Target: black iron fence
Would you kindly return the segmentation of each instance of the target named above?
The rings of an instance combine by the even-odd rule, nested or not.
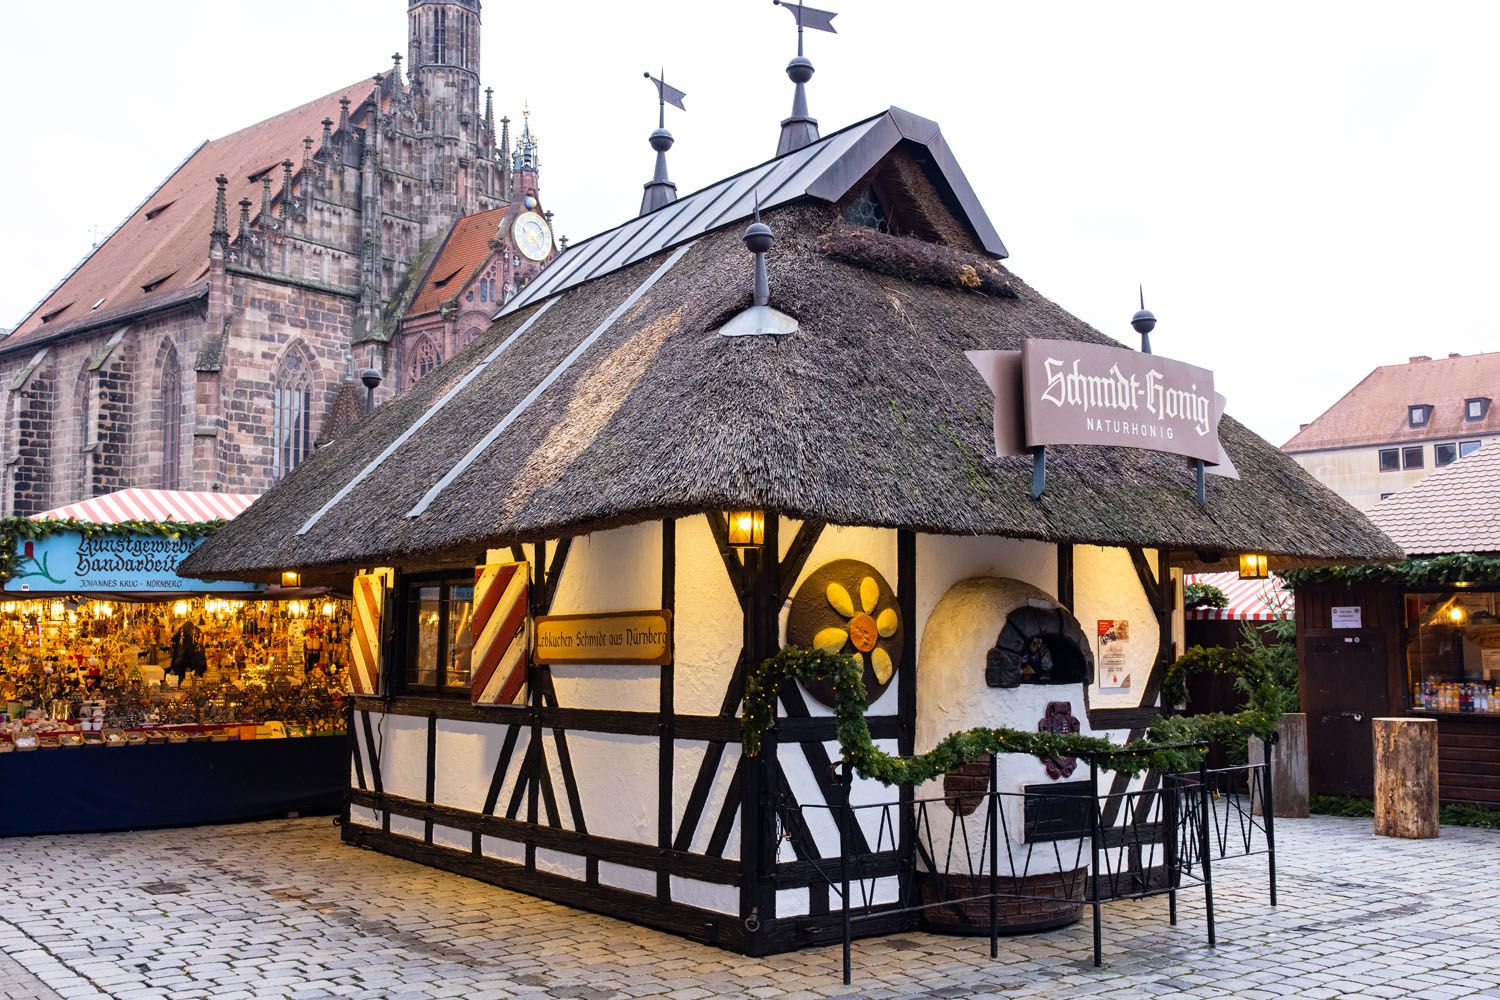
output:
[[[1087,781],[1000,791],[996,758],[987,759],[987,785],[971,770],[969,785],[935,797],[873,802],[851,801],[852,775],[842,764],[833,804],[784,804],[793,821],[807,828],[814,812],[822,811],[838,830],[838,856],[808,860],[826,885],[842,922],[844,983],[852,981],[852,940],[863,926],[902,915],[920,915],[930,927],[989,937],[991,957],[997,957],[1000,935],[1076,922],[1086,908],[1092,919],[1094,965],[1102,964],[1103,908],[1114,901],[1168,896],[1168,922],[1176,925],[1179,893],[1202,891],[1208,944],[1214,946],[1213,865],[1259,854],[1267,855],[1271,905],[1275,905],[1275,856],[1271,756],[1275,741],[1268,741],[1265,762],[1147,777],[1135,791],[1101,790],[1099,766],[1090,762]],[[909,844],[913,863],[892,869],[891,853]]]

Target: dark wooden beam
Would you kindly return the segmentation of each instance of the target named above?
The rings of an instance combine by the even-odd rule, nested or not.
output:
[[[675,664],[669,663],[660,668],[659,678],[658,781],[657,843],[659,848],[667,850],[672,848],[673,833],[675,758],[676,733],[675,726]],[[661,521],[661,605],[664,610],[675,613],[676,581],[676,520],[669,518]],[[658,871],[656,893],[659,902],[670,902],[670,872]]]

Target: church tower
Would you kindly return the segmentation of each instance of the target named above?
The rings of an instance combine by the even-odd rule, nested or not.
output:
[[[437,131],[455,133],[459,122],[478,124],[480,109],[481,0],[409,0],[409,71],[412,84],[422,95],[429,117],[428,126]]]

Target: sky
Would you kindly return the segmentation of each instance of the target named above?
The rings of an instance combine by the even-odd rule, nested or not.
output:
[[[1159,320],[1153,350],[1213,370],[1231,414],[1279,445],[1376,367],[1424,355],[1500,350],[1500,325],[1492,289],[1500,270],[1500,62],[1493,55],[1500,5],[1488,0],[1431,3],[1124,0],[829,0],[839,34],[808,33],[811,109],[826,133],[895,105],[937,121],[1011,255],[1006,265],[1049,299],[1129,345],[1138,283]],[[0,327],[14,327],[93,244],[130,214],[195,146],[382,70],[406,44],[406,0],[76,0],[69,4],[5,4],[2,35],[60,43],[7,46],[9,141],[0,165]],[[634,215],[653,164],[654,90],[641,73],[665,67],[667,81],[687,92],[686,113],[669,110],[671,176],[684,194],[770,157],[793,94],[783,68],[796,49],[793,19],[766,0],[551,0],[521,5],[485,2],[483,81],[496,89],[497,114],[529,111],[541,144],[541,197],[561,233],[576,241]]]

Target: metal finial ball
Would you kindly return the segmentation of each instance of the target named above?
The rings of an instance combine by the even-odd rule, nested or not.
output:
[[[755,254],[763,254],[768,252],[774,243],[774,238],[771,228],[759,221],[754,221],[745,231],[743,238],[745,244],[750,251]]]
[[[1157,320],[1153,313],[1143,308],[1135,313],[1131,321],[1132,328],[1138,333],[1143,335],[1148,334],[1154,330]]]
[[[658,152],[666,152],[671,149],[675,141],[671,133],[665,129],[657,129],[652,132],[649,139],[650,144],[653,149]]]
[[[802,56],[791,59],[785,71],[794,84],[806,84],[811,80],[814,74],[814,67],[810,60]]]
[[[361,375],[361,381],[366,388],[372,390],[376,389],[383,381],[383,375],[379,370],[372,367],[364,370]]]

